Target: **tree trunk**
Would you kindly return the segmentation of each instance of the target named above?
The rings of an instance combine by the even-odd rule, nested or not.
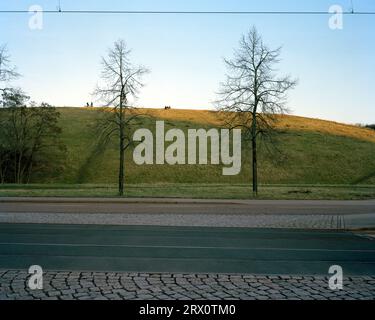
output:
[[[123,92],[121,92],[120,101],[120,120],[119,127],[120,131],[119,136],[120,136],[119,147],[120,156],[119,171],[119,196],[123,196],[124,194],[124,142],[125,138],[124,136],[123,107]]]
[[[124,128],[122,116],[122,106],[120,109],[120,137],[119,150],[120,154],[119,173],[119,196],[123,196],[124,194]]]
[[[5,170],[3,171],[2,165],[0,168],[0,184],[4,184],[5,180]]]
[[[119,174],[119,196],[123,196],[124,194],[124,148],[124,141],[122,136],[120,139],[120,155]]]
[[[253,191],[254,195],[257,195],[258,191],[257,171],[257,147],[256,136],[252,138],[252,165],[253,183]]]
[[[257,98],[256,100],[252,116],[252,131],[251,135],[252,145],[252,167],[253,187],[253,192],[254,196],[257,196],[258,192],[258,188],[257,169],[257,118],[257,107],[258,103]]]
[[[27,181],[26,183],[28,184],[30,183],[30,179],[32,171],[32,166],[33,168],[32,162],[32,160],[29,166],[27,175],[26,180],[27,178],[26,182]]]
[[[7,160],[5,159],[4,160],[1,161],[4,161],[0,163],[0,184],[4,184],[5,178],[6,166],[6,162]],[[2,158],[4,156],[1,154]],[[5,156],[4,157],[5,158]]]

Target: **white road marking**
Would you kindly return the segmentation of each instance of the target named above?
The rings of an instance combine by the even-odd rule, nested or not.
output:
[[[203,249],[232,250],[251,250],[258,251],[262,250],[279,251],[311,251],[320,252],[318,251],[327,252],[356,252],[371,253],[375,253],[375,250],[366,250],[344,249],[329,249],[293,248],[252,248],[230,247],[213,247],[191,246],[158,246],[152,245],[148,246],[140,245],[133,245],[111,244],[106,245],[96,244],[73,244],[43,243],[0,243],[0,245],[9,245],[32,246],[56,246],[79,247],[113,247],[136,248],[156,248],[185,249]]]

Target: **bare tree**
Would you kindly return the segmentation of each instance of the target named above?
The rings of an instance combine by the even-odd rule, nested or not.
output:
[[[114,47],[110,49],[106,58],[102,57],[102,71],[101,76],[102,84],[98,85],[95,91],[95,95],[101,100],[105,102],[104,115],[98,127],[100,130],[101,138],[107,140],[114,136],[118,137],[119,163],[118,187],[120,196],[124,196],[125,156],[125,151],[132,143],[130,132],[132,121],[138,116],[130,109],[134,109],[132,103],[138,95],[139,91],[143,86],[142,77],[150,71],[142,66],[134,66],[130,60],[130,52],[124,40],[119,40],[114,43]]]
[[[279,62],[279,58],[281,51],[281,47],[274,50],[269,49],[264,43],[256,28],[254,27],[240,39],[239,49],[235,50],[234,57],[230,60],[225,59],[225,63],[228,69],[227,77],[225,82],[221,84],[220,97],[218,104],[219,110],[224,111],[225,122],[230,128],[241,127],[245,132],[245,136],[251,140],[252,156],[253,193],[257,194],[258,190],[257,157],[257,138],[260,136],[270,136],[274,130],[274,124],[276,120],[276,115],[288,112],[286,106],[287,92],[296,86],[297,81],[289,76],[278,77],[275,67]]]
[[[3,82],[7,82],[16,78],[20,76],[17,72],[15,67],[11,65],[10,61],[10,57],[8,53],[7,48],[5,45],[1,45],[3,46],[0,46],[0,83]],[[1,90],[5,90],[5,88],[0,88]]]

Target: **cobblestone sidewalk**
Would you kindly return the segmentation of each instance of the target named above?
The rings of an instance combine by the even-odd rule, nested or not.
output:
[[[206,299],[215,300],[231,300],[236,299],[250,300],[259,299],[264,300],[269,299],[286,300],[310,300],[314,299],[321,300],[331,299],[332,300],[375,299],[375,277],[348,277],[344,279],[344,289],[335,291],[328,289],[328,277],[306,276],[272,276],[250,275],[202,274],[132,273],[78,272],[45,272],[43,278],[44,290],[30,290],[27,285],[29,275],[26,271],[8,270],[0,271],[0,299],[13,300],[38,299],[89,300],[93,299],[102,300],[126,300],[139,299],[152,300],[157,299],[172,300],[202,300]]]

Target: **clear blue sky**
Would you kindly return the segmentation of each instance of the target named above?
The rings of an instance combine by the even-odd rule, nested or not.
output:
[[[133,50],[133,60],[150,68],[152,73],[146,77],[146,85],[137,104],[148,107],[158,107],[169,105],[175,108],[195,108],[206,109],[213,108],[212,102],[220,82],[224,79],[225,69],[222,58],[232,56],[233,48],[237,47],[240,36],[254,24],[259,30],[270,47],[283,46],[281,70],[299,78],[299,86],[290,94],[289,105],[294,114],[352,123],[375,123],[375,16],[344,16],[344,30],[334,31],[328,28],[328,16],[209,16],[89,15],[44,15],[44,28],[40,31],[28,29],[29,14],[9,15],[1,14],[0,19],[0,43],[7,43],[13,61],[23,76],[16,84],[21,86],[37,101],[45,101],[58,106],[81,106],[94,99],[90,96],[98,79],[100,70],[100,58],[116,39],[124,38]],[[340,4],[345,9],[350,9],[350,0],[282,0],[231,0],[171,1],[165,0],[105,0],[61,0],[63,10],[85,9],[122,10],[314,10],[328,11],[329,5]],[[0,0],[0,10],[27,10],[31,4],[39,4],[46,10],[56,9],[58,0]],[[355,10],[375,10],[375,0],[354,0]]]

